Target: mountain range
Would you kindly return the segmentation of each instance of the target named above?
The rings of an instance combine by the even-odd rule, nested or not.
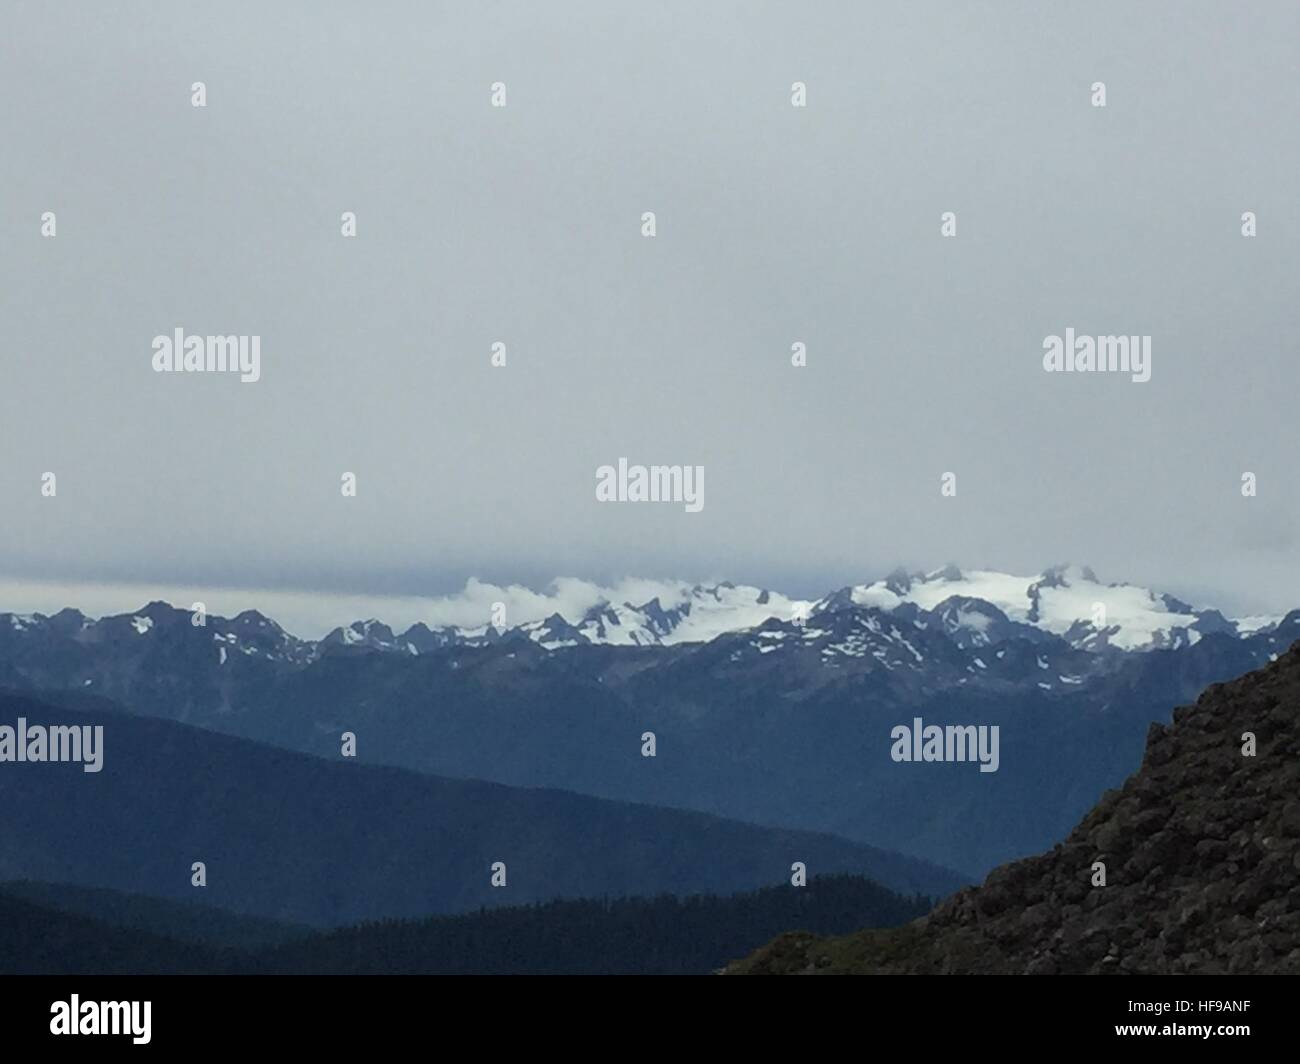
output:
[[[317,642],[299,640],[254,610],[226,620],[152,603],[134,613],[93,620],[69,608],[52,616],[0,614],[0,685],[31,692],[96,692],[136,714],[172,720],[338,761],[344,732],[355,735],[358,762],[521,787],[557,789],[642,805],[694,810],[745,822],[832,834],[978,876],[1000,862],[1040,850],[1061,838],[1101,793],[1135,769],[1147,728],[1207,686],[1268,663],[1300,636],[1300,610],[1278,618],[1231,618],[1146,589],[1099,583],[1089,571],[1064,566],[1031,579],[949,567],[924,575],[896,574],[803,604],[751,587],[684,588],[670,603],[606,604],[571,622],[555,615],[502,631],[415,627],[398,636],[379,622],[358,622]],[[935,724],[999,726],[1002,749],[999,771],[983,775],[966,764],[897,764],[889,758],[891,729],[919,718]],[[657,749],[644,757],[649,732]]]
[[[1267,616],[1229,618],[1214,608],[1198,608],[1167,594],[1127,584],[1102,584],[1090,568],[1060,564],[1036,576],[1020,576],[989,570],[963,571],[952,565],[927,573],[898,570],[875,582],[844,587],[815,600],[802,600],[757,587],[722,583],[709,586],[668,583],[661,594],[641,603],[603,599],[572,618],[556,612],[509,627],[412,626],[399,635],[377,620],[357,621],[328,633],[319,648],[358,647],[416,653],[447,645],[481,645],[519,634],[550,650],[589,645],[660,646],[708,642],[724,634],[760,628],[770,620],[815,622],[849,606],[872,608],[901,615],[911,623],[941,623],[957,640],[975,647],[1004,638],[1008,625],[1023,625],[1060,636],[1077,649],[1150,650],[1190,645],[1207,633],[1224,632],[1241,636],[1272,630],[1283,618]]]
[[[659,594],[639,604],[602,597],[571,618],[554,611],[509,626],[485,624],[474,627],[417,623],[398,633],[378,619],[359,620],[333,629],[319,641],[298,639],[253,609],[229,619],[211,618],[212,653],[224,663],[232,653],[300,664],[332,652],[367,649],[416,655],[450,646],[481,646],[523,637],[548,650],[597,645],[635,647],[706,643],[722,635],[760,628],[771,620],[806,624],[854,606],[898,615],[916,627],[938,622],[960,643],[974,647],[999,641],[1018,625],[1057,635],[1077,649],[1151,650],[1185,646],[1212,632],[1245,636],[1270,632],[1285,619],[1280,616],[1228,617],[1215,608],[1197,608],[1173,596],[1129,584],[1102,584],[1089,568],[1060,564],[1032,577],[987,570],[963,571],[952,565],[927,573],[898,570],[877,581],[843,587],[815,600],[795,599],[775,591],[725,582],[709,586],[661,581]],[[156,601],[131,614],[95,620],[69,608],[54,615],[0,613],[0,631],[73,634],[84,643],[148,634],[168,604]]]

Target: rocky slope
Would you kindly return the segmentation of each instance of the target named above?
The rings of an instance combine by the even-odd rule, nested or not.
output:
[[[800,933],[787,934],[727,970],[731,974],[831,974],[1300,973],[1300,642],[1273,663],[1230,683],[1211,685],[1193,705],[1176,709],[1171,726],[1151,725],[1142,766],[1119,790],[1109,791],[1064,841],[1048,853],[995,868],[982,886],[962,890],[920,920],[901,928],[826,939]],[[1255,736],[1255,756],[1245,756],[1245,732]],[[1105,865],[1105,885],[1095,885],[1098,863]]]

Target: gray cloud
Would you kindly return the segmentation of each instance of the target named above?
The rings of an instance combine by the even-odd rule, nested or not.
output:
[[[542,585],[557,575],[728,577],[811,595],[896,565],[980,564],[1025,572],[1065,558],[1092,564],[1103,578],[1210,592],[1229,609],[1298,605],[1295,482],[1296,265],[1300,9],[1293,4],[721,4],[233,5],[180,11],[147,4],[10,5],[0,52],[0,358],[3,362],[0,565],[11,577],[417,594],[460,588],[467,577]],[[261,382],[151,373],[150,340],[176,328],[262,336]],[[1152,382],[1042,373],[1041,338],[1065,330],[1153,336]],[[706,509],[596,503],[594,469],[618,459],[706,466]],[[808,82],[809,108],[789,107],[791,81]],[[342,210],[358,212],[359,237],[338,236]],[[489,108],[488,85],[507,82],[509,107]],[[939,238],[941,211],[958,212],[958,237]],[[494,340],[509,344],[507,369],[487,366]],[[659,236],[639,237],[641,211],[657,211]],[[1259,498],[1239,496],[1241,471],[1259,475]],[[359,474],[358,498],[339,497],[342,471]],[[958,498],[940,499],[939,475],[958,473]],[[43,210],[58,212],[58,238],[39,237]],[[1242,239],[1238,218],[1258,211],[1260,236]],[[58,498],[39,497],[43,471],[58,472]],[[1094,80],[1108,83],[1108,108],[1088,106]],[[793,341],[808,343],[808,368],[789,367]],[[208,84],[208,108],[189,106],[192,81]]]

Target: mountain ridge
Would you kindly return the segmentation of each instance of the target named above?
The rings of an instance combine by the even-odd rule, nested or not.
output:
[[[947,569],[926,584],[933,606],[917,605],[918,581],[901,573],[887,579],[894,604],[860,605],[848,590],[800,623],[775,619],[704,642],[641,646],[599,644],[552,650],[518,630],[474,646],[439,639],[430,628],[424,651],[362,646],[366,638],[387,643],[390,630],[378,621],[355,629],[356,641],[317,654],[256,610],[195,625],[191,614],[157,603],[93,626],[72,609],[41,620],[0,616],[0,685],[28,691],[96,692],[136,712],[328,758],[336,758],[344,730],[358,735],[362,760],[430,774],[564,790],[644,805],[682,808],[786,829],[824,831],[978,875],[1004,860],[1035,852],[1061,837],[1106,787],[1117,785],[1135,766],[1147,726],[1211,684],[1260,667],[1300,637],[1300,611],[1243,635],[1209,622],[1205,632],[1162,648],[1135,650],[1077,639],[1015,619],[990,601],[948,592],[984,578]],[[890,761],[890,730],[919,716],[935,724],[999,726],[1004,750],[999,771],[976,781],[959,766],[899,766]],[[1040,601],[1072,579],[1064,572],[1037,584]],[[657,735],[658,755],[641,757],[644,733]]]
[[[1140,768],[1117,789],[1108,791],[1065,838],[1045,853],[995,868],[982,885],[963,889],[914,923],[887,932],[865,932],[834,939],[789,932],[727,970],[733,974],[1098,974],[1222,974],[1260,972],[1300,974],[1300,777],[1296,769],[1300,744],[1300,650],[1299,643],[1273,663],[1237,679],[1208,687],[1194,703],[1175,709],[1171,725],[1151,724]]]
[[[375,617],[335,627],[319,640],[299,639],[256,610],[246,610],[229,619],[210,614],[203,622],[222,622],[223,633],[252,638],[253,644],[300,661],[331,652],[365,649],[417,654],[450,645],[481,646],[522,636],[550,651],[590,645],[663,646],[706,643],[722,635],[760,628],[770,620],[801,624],[848,606],[873,607],[889,614],[908,604],[926,615],[946,605],[981,604],[999,611],[1001,623],[1019,624],[1064,637],[1078,649],[1150,650],[1188,645],[1209,632],[1224,632],[1242,637],[1272,630],[1283,618],[1262,616],[1230,618],[1214,607],[1197,608],[1169,594],[1125,583],[1102,584],[1088,566],[1056,565],[1035,576],[1018,576],[994,570],[965,570],[949,565],[929,572],[897,570],[871,583],[843,586],[817,599],[796,599],[768,589],[724,582],[713,585],[664,582],[660,592],[640,602],[601,597],[572,616],[549,606],[512,624],[438,625],[418,620],[399,633]],[[0,630],[20,631],[51,621],[64,633],[76,625],[82,638],[93,639],[98,625],[124,629],[127,624],[140,636],[169,612],[191,613],[154,600],[137,611],[91,619],[70,606],[53,615],[0,613]],[[985,630],[980,608],[948,611],[948,624],[969,628],[973,639]]]
[[[862,877],[819,874],[802,887],[785,884],[725,895],[666,895],[564,900],[525,906],[501,906],[458,915],[370,922],[327,931],[254,922],[223,910],[110,891],[84,891],[43,883],[0,884],[0,971],[10,974],[88,975],[169,973],[218,974],[703,974],[717,970],[738,952],[753,947],[790,922],[830,933],[862,926],[892,926],[926,911],[927,899],[898,895]]]
[[[0,880],[25,879],[146,894],[176,901],[200,900],[239,913],[319,926],[602,894],[729,892],[788,880],[792,862],[801,861],[814,872],[855,872],[903,893],[946,894],[967,880],[929,862],[818,832],[765,827],[699,812],[604,799],[551,788],[522,788],[489,781],[438,776],[335,757],[329,760],[163,719],[129,714],[98,699],[76,693],[56,703],[0,691],[0,723],[98,724],[103,726],[102,771],[86,775],[77,764],[5,763],[0,774],[0,802],[6,810],[7,829],[0,836]],[[192,863],[205,863],[207,886],[191,885]],[[492,865],[506,863],[506,887],[492,886]]]

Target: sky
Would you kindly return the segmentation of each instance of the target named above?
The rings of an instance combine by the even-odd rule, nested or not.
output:
[[[5,3],[0,22],[0,611],[193,598],[287,608],[304,631],[462,591],[470,581],[543,590],[558,576],[612,586],[630,578],[744,582],[810,597],[896,568],[979,567],[1030,573],[1066,561],[1241,613],[1300,606],[1297,339],[1300,6],[1293,3],[574,3]],[[1152,378],[1044,372],[1043,339],[1066,332],[1151,336]],[[261,377],[153,372],[153,340],[180,327],[192,334],[260,336]],[[597,469],[619,461],[704,467],[704,507],[596,500]],[[1257,236],[1241,236],[1243,211],[1256,212]],[[791,106],[793,82],[807,84],[807,107]],[[341,236],[342,212],[356,213],[357,236]],[[941,236],[943,212],[956,213],[956,236]],[[356,497],[341,494],[342,473],[357,475]],[[807,365],[791,366],[793,343],[806,344]]]

